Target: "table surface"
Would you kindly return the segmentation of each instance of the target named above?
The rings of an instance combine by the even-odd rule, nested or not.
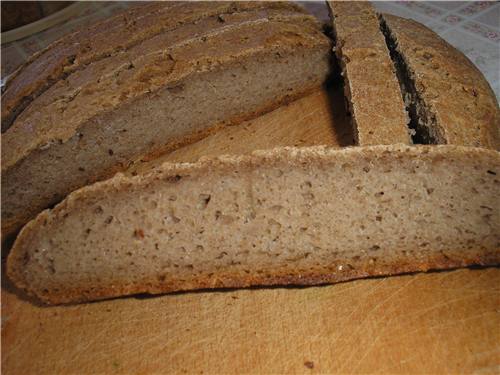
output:
[[[237,373],[296,374],[331,373],[500,373],[500,268],[478,270],[467,269],[352,281],[334,285],[303,288],[260,288],[226,291],[205,291],[157,296],[130,297],[71,306],[49,307],[38,306],[4,282],[2,289],[2,374],[119,374],[142,373],[233,374]],[[225,153],[246,153],[258,148],[325,143],[335,147],[352,143],[352,134],[346,120],[341,92],[320,91],[251,121],[225,129],[192,145],[180,149],[163,157],[162,161],[192,161],[203,155],[217,155]],[[144,170],[150,165],[145,163],[137,167]]]

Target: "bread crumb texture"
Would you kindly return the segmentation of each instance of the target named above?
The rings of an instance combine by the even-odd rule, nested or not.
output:
[[[368,276],[500,262],[500,222],[500,155],[495,151],[454,146],[411,146],[394,145],[332,149],[324,147],[274,149],[245,156],[227,156],[203,159],[193,164],[165,164],[147,174],[129,177],[120,174],[113,178],[78,190],[53,209],[45,211],[23,228],[8,258],[7,272],[17,285],[48,303],[63,303],[99,299],[135,293],[156,293],[204,288],[278,284],[316,284]]]
[[[330,69],[331,44],[314,18],[304,14],[295,7],[271,3],[243,4],[215,3],[209,13],[205,2],[186,5],[197,10],[195,19],[179,8],[174,8],[183,14],[184,22],[171,24],[172,28],[159,31],[145,39],[73,69],[42,92],[18,116],[2,138],[2,234],[7,235],[14,232],[44,209],[59,202],[70,192],[80,187],[109,177],[118,171],[123,171],[134,160],[146,154],[160,154],[204,137],[215,129],[255,117],[320,87],[328,77]],[[38,64],[46,61],[41,55]]]

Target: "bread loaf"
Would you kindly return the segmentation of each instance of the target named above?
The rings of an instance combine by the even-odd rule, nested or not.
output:
[[[209,157],[194,163],[166,163],[133,171],[136,176],[122,174],[75,191],[53,209],[44,211],[23,228],[7,260],[7,273],[16,285],[48,303],[79,302],[137,293],[157,293],[204,288],[281,284],[317,284],[375,275],[384,275],[472,265],[491,265],[500,263],[500,217],[496,208],[500,206],[500,152],[493,150],[498,124],[491,120],[498,117],[498,108],[486,83],[480,78],[477,90],[470,79],[468,90],[476,90],[477,96],[460,96],[461,106],[447,104],[448,118],[466,116],[460,106],[470,108],[472,121],[450,123],[438,114],[444,104],[447,86],[435,86],[439,96],[427,96],[422,88],[429,84],[428,67],[401,44],[413,35],[417,49],[441,43],[435,34],[428,32],[419,40],[412,22],[382,15],[378,28],[373,10],[366,5],[357,5],[337,13],[337,51],[344,62],[345,84],[366,86],[358,62],[364,59],[364,39],[375,41],[376,56],[366,56],[383,62],[383,70],[368,63],[366,76],[385,74],[393,68],[385,63],[392,57],[397,73],[370,96],[351,95],[349,99],[358,132],[358,147],[340,148],[282,148],[240,156]],[[407,100],[412,138],[400,139],[399,130],[404,113],[401,99],[394,108],[378,99],[380,95],[398,95],[397,81]],[[369,23],[367,36],[345,33],[356,20]],[[471,77],[454,79],[455,85],[478,75],[477,69],[462,67],[462,74]],[[411,106],[433,111],[440,120],[427,123],[423,114]],[[427,145],[389,145],[367,146],[363,143],[431,143]],[[444,71],[453,71],[453,63],[439,56]],[[449,56],[453,56],[452,47],[444,45]],[[384,34],[388,49],[379,43]],[[376,112],[378,103],[387,110]],[[372,121],[363,115],[372,112]],[[417,88],[415,95],[408,83]],[[479,126],[480,131],[467,129]]]
[[[500,154],[496,151],[455,146],[380,146],[331,149],[319,147],[309,148],[287,148],[261,152],[248,156],[231,156],[205,160],[192,164],[165,164],[151,173],[134,177],[119,176],[76,191],[52,210],[44,212],[24,227],[8,259],[8,274],[19,286],[48,303],[76,302],[144,292],[151,293],[219,287],[240,287],[265,284],[316,284],[372,275],[401,273],[474,264],[488,265],[499,262],[500,216],[496,207],[500,206]]]
[[[87,184],[110,176],[117,171],[122,170],[133,160],[146,154],[160,153],[198,138],[220,126],[234,123],[269,110],[321,85],[328,75],[331,44],[315,20],[292,7],[270,4],[248,5],[249,10],[240,11],[242,4],[224,14],[210,11],[206,3],[197,3],[200,7],[190,4],[189,21],[167,32],[159,33],[127,49],[77,69],[64,79],[59,80],[34,100],[18,117],[2,138],[2,234],[10,234],[42,210],[58,202],[71,191]],[[228,8],[228,3],[211,4],[217,10]],[[181,14],[188,14],[183,6]]]

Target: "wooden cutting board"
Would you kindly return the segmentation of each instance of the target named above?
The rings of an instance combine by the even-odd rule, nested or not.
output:
[[[476,270],[467,269],[352,281],[334,285],[304,288],[267,288],[226,291],[205,291],[157,296],[139,296],[71,306],[47,307],[38,306],[13,288],[5,279],[2,283],[2,374],[124,374],[151,373],[224,374],[247,373],[282,374],[345,373],[500,373],[500,268]],[[352,133],[345,118],[342,95],[337,91],[320,91],[250,122],[230,128],[166,156],[161,160],[192,161],[204,155],[250,152],[255,149],[284,145],[326,144],[343,146],[352,144]],[[140,163],[135,169],[150,169],[151,163]]]

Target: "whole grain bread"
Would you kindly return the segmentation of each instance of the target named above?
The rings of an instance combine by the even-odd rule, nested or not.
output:
[[[287,6],[276,10],[276,5],[212,16],[206,16],[206,4],[200,3],[201,15],[196,22],[185,23],[173,30],[159,34],[128,49],[88,65],[54,84],[34,100],[18,117],[2,138],[2,234],[7,235],[14,232],[43,209],[58,202],[72,190],[110,176],[117,171],[125,169],[135,158],[148,154],[160,153],[196,139],[221,126],[234,123],[272,109],[321,85],[329,75],[330,42],[314,19]]]
[[[377,16],[369,2],[339,2],[329,1],[336,43],[335,51],[341,66],[347,102],[352,118],[357,144],[362,145],[387,144],[402,143],[407,144],[411,143],[408,126],[409,121],[392,61],[381,30]]]
[[[500,205],[500,153],[492,150],[454,146],[416,146],[391,145],[331,149],[323,147],[301,148],[286,148],[257,152],[249,156],[231,156],[203,159],[196,163],[165,164],[151,173],[134,177],[119,175],[74,192],[52,210],[46,210],[22,230],[8,258],[6,271],[15,284],[48,303],[78,302],[143,292],[154,293],[217,287],[238,287],[266,284],[316,284],[372,275],[401,273],[474,264],[488,265],[500,262],[500,216],[497,209]]]
[[[90,27],[82,29],[61,38],[27,60],[8,80],[6,90],[2,97],[2,133],[9,128],[17,116],[35,99],[53,85],[67,77],[71,73],[83,69],[89,64],[103,59],[129,49],[143,41],[165,32],[173,30],[187,23],[195,23],[206,17],[213,16],[221,16],[221,21],[227,14],[231,14],[241,11],[267,9],[289,10],[300,13],[304,12],[302,8],[291,3],[279,2],[230,2],[226,1],[218,2],[169,2],[153,2],[132,7],[128,10],[100,22]]]
[[[197,163],[163,164],[133,176],[120,174],[109,180],[77,190],[53,209],[45,211],[23,229],[8,258],[7,272],[17,285],[48,303],[78,302],[144,292],[154,293],[205,288],[279,284],[317,284],[375,275],[384,275],[471,265],[500,264],[500,217],[496,208],[500,206],[500,152],[483,148],[493,146],[495,124],[491,121],[499,107],[489,104],[494,97],[491,91],[481,89],[476,101],[462,96],[462,105],[469,105],[474,121],[459,123],[465,129],[478,120],[485,132],[462,132],[464,139],[447,137],[446,142],[470,145],[466,138],[476,136],[478,148],[449,145],[416,146],[394,145],[333,149],[324,147],[302,148],[284,148],[247,155],[203,159]],[[371,26],[367,39],[379,42],[383,31],[403,92],[408,99],[403,66],[399,64],[393,30],[382,17],[378,32],[374,27],[373,9],[355,5],[354,10],[344,9],[337,21],[345,17],[355,24],[365,19]],[[374,143],[403,142],[386,130],[384,112],[374,113],[377,96],[388,91],[382,84],[370,98],[357,96],[358,113],[373,112],[372,122],[365,121],[363,127]],[[397,35],[414,35],[417,47],[439,37],[431,32],[420,42],[410,21],[398,19]],[[169,36],[171,44],[192,32],[196,34],[205,28],[220,33],[207,16],[201,24]],[[295,19],[284,23],[301,23],[300,28],[316,29],[304,16],[285,10],[279,18]],[[71,87],[81,85],[99,70],[88,70],[86,77],[83,71],[72,74]],[[414,127],[413,142],[440,143],[435,140],[425,140],[424,127]],[[110,75],[109,64],[97,61],[87,69],[100,69]],[[241,22],[241,13],[224,18],[224,23]],[[420,113],[411,109],[412,98],[409,103],[411,122],[419,121]],[[492,114],[476,118],[482,107],[492,109]],[[463,74],[476,78],[477,69],[464,69]],[[354,38],[353,46],[364,41],[354,33],[346,39]],[[366,52],[358,45],[359,51],[352,54],[354,60]],[[461,113],[457,106],[448,106],[455,117]],[[389,120],[402,109],[399,102],[397,112],[387,111]],[[407,78],[422,85],[417,74]],[[418,104],[431,108],[427,97]],[[276,17],[269,9],[265,17],[270,20]],[[379,56],[387,57],[389,52],[378,49]],[[338,55],[347,64],[352,63],[344,54]],[[389,95],[395,95],[393,77]],[[246,20],[255,23],[255,14]],[[47,91],[60,89],[56,84]],[[92,136],[100,141],[106,137]]]
[[[388,15],[381,15],[380,20],[395,62],[398,69],[401,86],[413,123],[418,143],[443,144],[457,144],[498,149],[500,148],[500,112],[497,99],[483,75],[465,55],[451,46],[431,30],[415,21]]]

